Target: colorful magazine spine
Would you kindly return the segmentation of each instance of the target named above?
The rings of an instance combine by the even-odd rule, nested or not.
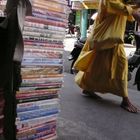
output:
[[[34,127],[36,127],[42,124],[51,122],[52,121],[57,121],[58,114],[52,114],[54,115],[45,116],[37,118],[34,118],[26,120],[21,121],[17,118],[16,118],[17,132],[22,132],[20,131],[28,130]]]
[[[16,95],[17,106],[16,110],[17,114],[16,120],[17,136],[16,135],[17,140],[54,140],[57,136],[56,132],[57,126],[57,118],[60,111],[60,99],[59,101],[60,94],[59,94],[63,85],[63,78],[64,74],[63,73],[64,70],[63,63],[64,65],[63,56],[64,47],[63,40],[65,36],[65,30],[68,22],[66,13],[67,11],[67,2],[64,0],[34,0],[32,4],[32,16],[27,16],[25,20],[23,33],[24,49],[24,53],[21,65],[21,70],[22,82]]]

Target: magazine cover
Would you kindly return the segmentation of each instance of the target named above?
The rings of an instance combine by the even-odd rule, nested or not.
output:
[[[26,103],[18,104],[17,105],[17,109],[23,109],[28,107],[32,107],[44,104],[55,104],[56,103],[57,104],[58,103],[60,99],[57,98],[57,99],[44,100],[33,102]]]
[[[54,20],[45,19],[37,17],[26,17],[26,21],[31,21],[37,23],[42,23],[42,24],[56,26],[66,28],[67,23],[63,22],[53,21]]]
[[[60,76],[63,75],[63,66],[53,66],[47,67],[43,66],[45,67],[32,67],[34,68],[30,67],[25,68],[25,67],[21,69],[21,73],[23,77],[30,77],[32,75],[49,75],[47,76],[52,75],[57,75],[59,78],[59,74]]]
[[[54,114],[54,115],[45,116],[31,119],[26,120],[22,121],[21,121],[17,118],[16,118],[17,132],[27,130],[31,128],[33,128],[45,123],[48,123],[53,121],[57,121],[58,114]]]
[[[47,32],[43,32],[29,31],[24,31],[23,34],[25,36],[36,37],[41,38],[42,37],[47,39],[48,38],[52,38],[60,40],[60,39],[64,38],[64,35],[59,34],[55,33],[55,34],[50,32],[46,33]]]
[[[25,48],[35,48],[43,50],[43,49],[46,50],[44,49],[51,50],[55,50],[53,51],[57,50],[62,51],[64,50],[64,48],[63,44],[55,44],[52,42],[53,43],[46,42],[42,42],[38,41],[40,42],[28,40],[24,40],[24,44]]]
[[[59,31],[65,33],[65,28],[63,27],[59,27],[57,26],[44,24],[40,22],[34,22],[30,20],[26,21],[25,20],[25,24],[24,28],[27,27],[31,27],[41,29],[46,29],[44,30],[48,29],[46,30]],[[30,29],[31,31],[31,28]]]
[[[56,34],[57,35],[61,35],[59,36],[64,37],[65,35],[65,33],[62,29],[64,28],[61,28],[61,30],[56,28],[56,30],[52,30],[52,27],[51,30],[49,26],[47,30],[47,28],[38,28],[31,26],[26,26],[25,25],[24,30],[23,32],[27,32],[25,31],[32,32],[44,33],[48,33],[49,35],[50,36]],[[31,24],[31,23],[30,22],[30,24]],[[55,26],[54,25],[54,27],[55,27]],[[56,31],[57,31],[57,32],[56,33]]]
[[[33,110],[37,110],[43,108],[57,108],[55,107],[59,108],[59,102],[55,102],[53,101],[52,103],[48,103],[47,101],[43,104],[44,103],[40,104],[32,104],[31,106],[30,102],[28,106],[26,102],[26,106],[25,107],[25,103],[21,103],[24,104],[24,107],[19,107],[19,105],[16,106],[18,106],[16,110],[17,112],[17,113],[29,111]]]
[[[57,98],[60,96],[56,94],[56,95],[40,96],[41,97],[30,97],[21,99],[17,99],[16,103],[17,101],[17,104],[20,103],[30,102],[35,101],[33,102],[41,100],[47,100]]]
[[[37,110],[33,111],[35,110],[29,112],[29,111],[21,113],[17,115],[18,120],[22,121],[30,119],[37,118],[41,117],[46,116],[57,114],[59,113],[59,109],[57,108],[55,108],[50,110],[46,109],[41,109]]]
[[[42,85],[38,85],[34,84],[30,85],[26,84],[26,86],[21,87],[20,86],[19,91],[26,91],[31,90],[29,91],[33,90],[31,91],[35,90],[39,90],[50,89],[56,89],[60,90],[61,86],[62,88],[62,83],[54,83],[56,84],[52,83],[53,84],[50,83],[48,84]]]
[[[37,58],[35,57],[45,58],[60,59],[62,59],[63,53],[62,51],[58,51],[57,49],[57,51],[53,50],[44,49],[29,47],[31,48],[26,48],[25,46],[24,52],[24,56],[22,57]]]
[[[53,122],[50,122],[38,125],[38,126],[31,128],[27,130],[19,131],[17,133],[17,137],[18,139],[23,137],[24,139],[24,137],[29,138],[27,137],[34,138],[38,138],[49,135],[49,134],[56,133],[56,121],[51,121]]]
[[[32,12],[33,10],[33,14],[34,12],[37,13],[48,16],[57,17],[61,20],[62,19],[66,19],[64,20],[69,21],[67,19],[67,15],[65,13],[55,12],[51,10],[51,11],[41,8],[37,7],[33,7]]]
[[[44,98],[42,97],[47,98],[58,96],[58,94],[56,93],[41,93],[39,94],[36,93],[32,94],[20,94],[16,95],[16,99],[19,100],[27,99],[34,98]]]
[[[25,86],[27,83],[27,85],[29,84],[33,85],[31,84],[49,84],[53,83],[51,84],[55,83],[54,84],[58,83],[62,83],[63,81],[63,77],[49,77],[45,78],[32,78],[22,79],[22,83],[21,86]]]
[[[33,6],[36,7],[45,8],[50,11],[53,11],[62,13],[66,13],[67,9],[66,5],[63,5],[66,3],[61,4],[63,3],[59,3],[55,1],[51,1],[47,0],[47,3],[46,0],[34,0],[33,2]]]

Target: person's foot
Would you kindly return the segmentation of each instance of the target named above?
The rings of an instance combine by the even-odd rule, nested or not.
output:
[[[94,98],[95,99],[102,99],[102,98],[93,92],[90,92],[86,90],[83,90],[82,94],[83,92],[83,95]]]
[[[139,109],[138,111],[138,108],[133,105],[128,98],[129,97],[124,97],[120,106],[124,109],[128,111],[129,112],[134,113],[138,113]]]

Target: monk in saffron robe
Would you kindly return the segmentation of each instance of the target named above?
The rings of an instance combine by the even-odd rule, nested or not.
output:
[[[97,18],[95,20],[91,34],[89,35],[80,55],[74,65],[74,69],[80,70],[75,77],[76,83],[83,89],[83,93],[88,94],[95,96],[96,94],[93,92],[107,93],[111,93],[118,96],[122,97],[121,107],[126,110],[135,113],[139,111],[130,101],[128,97],[128,84],[127,80],[128,72],[128,65],[126,55],[124,49],[124,34],[127,20],[131,21],[135,20],[133,16],[138,7],[133,5],[129,5],[123,2],[123,0],[100,0]]]

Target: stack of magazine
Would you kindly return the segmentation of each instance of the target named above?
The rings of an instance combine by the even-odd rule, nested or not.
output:
[[[60,110],[59,105],[59,95],[61,88],[63,84],[63,40],[65,36],[65,30],[68,21],[66,12],[67,12],[67,0],[33,0],[32,7],[32,16],[26,17],[23,34],[24,42],[24,56],[22,62],[21,75],[22,73],[22,83],[19,90],[16,95],[17,105],[17,110],[16,125],[17,131],[17,140],[54,140],[57,136],[56,130],[57,118],[58,114]]]

